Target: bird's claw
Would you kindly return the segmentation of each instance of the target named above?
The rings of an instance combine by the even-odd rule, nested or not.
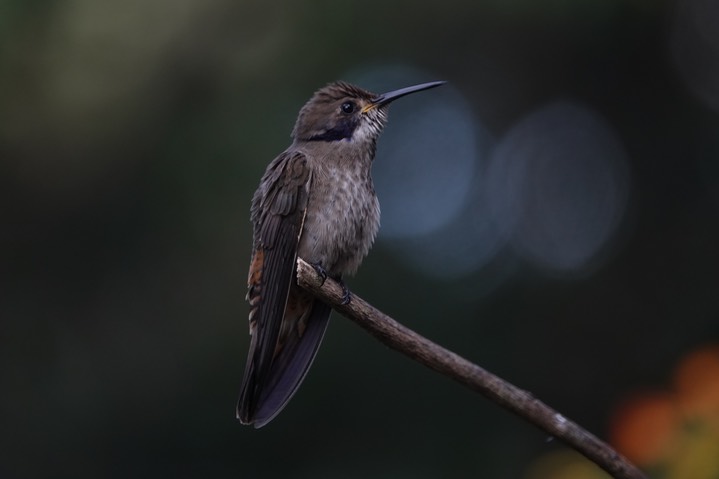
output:
[[[328,274],[326,270],[318,263],[310,263],[320,277],[321,277],[322,281],[320,286],[324,285],[325,282],[328,276]]]
[[[350,303],[351,299],[351,293],[341,277],[333,278],[338,282],[341,287],[343,291],[341,304],[346,305]],[[329,275],[325,269],[318,263],[310,263],[322,280],[320,286],[324,285],[325,282]]]
[[[346,305],[350,303],[351,299],[351,293],[344,281],[342,279],[338,279],[338,282],[341,287],[343,291],[342,300],[341,304]]]

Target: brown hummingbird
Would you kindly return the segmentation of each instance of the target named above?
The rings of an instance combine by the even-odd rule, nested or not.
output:
[[[248,278],[249,326],[251,338],[247,362],[237,408],[237,417],[244,424],[253,424],[257,429],[268,423],[283,409],[301,384],[315,356],[327,326],[331,308],[300,288],[296,282],[296,260],[298,256],[314,266],[323,277],[331,277],[343,284],[345,304],[350,301],[350,293],[341,281],[344,274],[354,274],[371,247],[379,228],[380,211],[371,176],[371,168],[378,138],[386,123],[388,104],[405,95],[439,86],[445,82],[437,81],[404,88],[378,95],[344,82],[332,83],[318,90],[300,111],[292,133],[293,144],[269,164],[252,199],[253,249]]]

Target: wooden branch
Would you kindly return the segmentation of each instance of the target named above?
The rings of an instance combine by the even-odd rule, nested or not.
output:
[[[311,265],[298,258],[298,284],[342,314],[355,322],[386,345],[479,393],[530,422],[551,436],[561,440],[596,464],[617,479],[646,479],[645,474],[604,442],[549,407],[531,395],[454,353],[434,343],[402,325],[353,294],[348,304],[342,305],[343,290],[338,283],[329,278],[324,281]]]

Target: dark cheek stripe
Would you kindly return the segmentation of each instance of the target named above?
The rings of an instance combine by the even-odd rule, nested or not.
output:
[[[345,119],[333,127],[320,134],[310,137],[308,141],[337,141],[351,138],[358,122],[353,119]]]

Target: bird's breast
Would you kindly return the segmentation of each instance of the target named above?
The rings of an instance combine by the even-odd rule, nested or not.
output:
[[[364,169],[358,164],[351,167],[333,166],[321,168],[314,172],[310,188],[309,201],[298,253],[304,260],[321,265],[332,275],[353,274],[371,247],[379,228],[380,211],[369,171],[369,164]]]

